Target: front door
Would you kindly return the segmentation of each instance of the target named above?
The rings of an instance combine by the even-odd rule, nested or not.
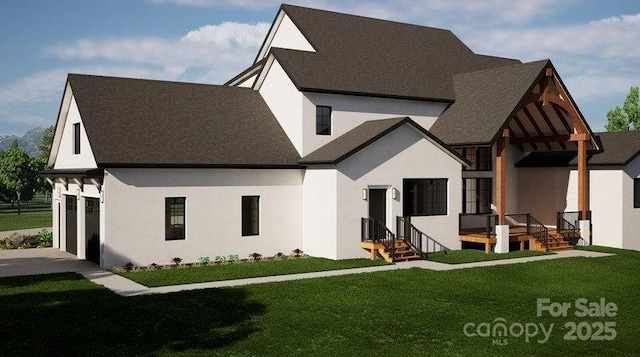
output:
[[[378,221],[382,223],[382,225],[386,226],[386,195],[387,189],[369,189],[369,217]]]

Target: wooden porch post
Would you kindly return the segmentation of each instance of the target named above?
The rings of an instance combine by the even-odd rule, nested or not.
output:
[[[505,212],[505,173],[507,153],[507,148],[509,141],[509,129],[505,128],[501,136],[498,140],[497,145],[496,168],[496,209],[498,216],[498,225],[506,225]]]
[[[588,197],[589,193],[588,184],[587,157],[586,152],[587,143],[586,140],[579,140],[577,144],[578,144],[578,209],[581,213],[584,220],[587,216],[588,206]]]

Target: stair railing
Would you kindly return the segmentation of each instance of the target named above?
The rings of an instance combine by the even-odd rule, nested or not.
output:
[[[557,229],[558,233],[562,235],[564,239],[568,241],[570,245],[575,247],[581,238],[579,234],[579,230],[576,226],[560,216],[558,216]]]
[[[543,224],[535,218],[529,214],[529,228],[528,226],[529,235],[533,236],[536,240],[543,244],[547,253],[549,250],[549,237],[548,228]]]
[[[406,217],[396,216],[397,238],[402,239],[409,244],[416,250],[418,251],[421,256],[430,252],[428,247],[432,246],[433,248],[431,252],[441,251],[448,252],[450,249],[418,229],[411,223],[411,217]],[[423,246],[423,240],[425,244]]]
[[[395,243],[396,237],[380,220],[372,218],[361,218],[361,230],[362,234],[361,241],[371,241],[377,243],[381,243],[384,247],[385,251],[389,252],[392,262],[395,261]]]

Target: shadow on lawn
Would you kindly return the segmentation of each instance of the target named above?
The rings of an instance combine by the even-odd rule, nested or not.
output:
[[[43,281],[55,281],[54,289],[44,289],[7,295],[0,293],[0,312],[3,322],[0,326],[0,334],[3,340],[0,344],[0,356],[45,354],[68,355],[98,355],[119,356],[168,354],[189,350],[209,350],[233,344],[248,337],[258,331],[251,319],[265,312],[265,305],[251,300],[245,289],[217,289],[125,298],[83,280],[81,276],[73,274],[43,277]]]

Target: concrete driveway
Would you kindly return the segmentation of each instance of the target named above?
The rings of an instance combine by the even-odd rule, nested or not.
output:
[[[77,257],[69,253],[60,251],[56,248],[33,248],[30,249],[0,250],[0,277],[27,275],[45,274],[67,272],[79,272],[99,269],[99,265],[86,261],[77,259]]]

